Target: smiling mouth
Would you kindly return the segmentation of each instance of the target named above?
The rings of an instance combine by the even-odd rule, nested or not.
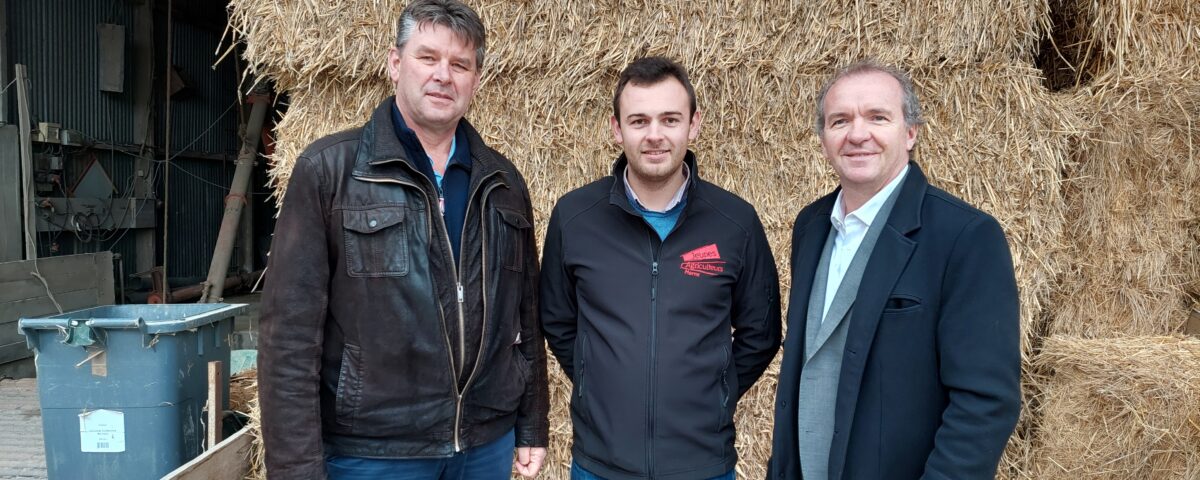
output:
[[[454,100],[450,96],[442,93],[436,92],[427,92],[426,95],[440,100],[450,101]]]
[[[645,155],[649,156],[664,155],[669,153],[669,150],[644,150],[642,153]]]

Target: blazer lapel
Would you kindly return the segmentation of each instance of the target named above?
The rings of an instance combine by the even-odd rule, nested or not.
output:
[[[835,426],[840,435],[835,435],[830,451],[830,478],[840,478],[844,467],[849,437],[866,363],[884,307],[918,243],[907,236],[921,227],[920,213],[928,183],[920,168],[910,161],[910,168],[894,206],[867,265],[850,317],[835,410]]]
[[[803,365],[808,353],[805,348],[807,329],[807,310],[815,273],[819,263],[829,231],[832,227],[828,219],[836,193],[827,197],[825,204],[818,208],[811,221],[802,228],[803,234],[799,244],[792,246],[792,272],[793,282],[790,294],[788,321],[788,333],[784,348],[789,347],[800,354],[792,357],[800,360],[799,365]]]

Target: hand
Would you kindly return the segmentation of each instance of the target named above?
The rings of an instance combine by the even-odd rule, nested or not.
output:
[[[516,450],[516,457],[514,460],[514,467],[519,474],[527,478],[534,478],[538,473],[547,455],[547,450],[543,447],[518,447]]]

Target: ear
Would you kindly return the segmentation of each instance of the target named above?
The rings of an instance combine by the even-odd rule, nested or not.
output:
[[[697,109],[693,114],[691,119],[688,136],[689,141],[693,141],[697,139],[701,128],[702,120],[702,110]]]
[[[918,126],[907,126],[906,135],[906,149],[910,151],[914,148],[917,139],[918,133]]]
[[[615,115],[610,117],[610,125],[614,139],[615,143],[619,145],[623,145],[623,137],[620,129],[620,125],[618,120]]]
[[[400,71],[400,64],[401,62],[399,50],[394,46],[388,48],[387,62],[387,69],[389,77],[393,84],[395,84],[399,81]]]

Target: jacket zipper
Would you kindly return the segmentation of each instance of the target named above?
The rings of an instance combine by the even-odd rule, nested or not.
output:
[[[657,319],[657,290],[659,275],[658,257],[661,251],[661,244],[659,250],[654,248],[653,239],[648,236],[651,256],[651,282],[650,298],[651,302],[649,358],[648,387],[649,399],[647,406],[648,439],[647,446],[647,471],[650,478],[654,477],[654,465],[653,446],[655,434],[654,416],[656,395],[655,390]],[[652,230],[649,235],[657,235]]]
[[[463,396],[472,381],[482,350],[466,382],[460,391],[458,387],[459,371],[455,368],[452,359],[448,359],[453,380],[453,387],[456,392],[456,408],[454,432],[454,444],[455,452],[461,452],[461,425]],[[458,307],[460,356],[459,365],[465,368],[465,335],[464,290],[459,273],[462,268],[462,256],[460,252],[458,266],[451,262],[455,283]],[[415,183],[389,178],[372,179],[357,176],[353,178],[365,181],[380,183],[393,183],[412,186],[421,192],[430,208],[426,209],[430,226],[433,226],[432,204],[428,194]],[[445,245],[453,258],[452,247],[444,218],[440,218]],[[439,312],[442,318],[442,326],[448,349],[450,348],[450,339],[445,327],[445,316],[439,300],[435,298],[435,302],[439,307]],[[463,219],[470,217],[471,198],[478,190],[478,185],[475,191],[468,195],[468,205]],[[490,177],[499,174],[493,171],[480,181],[480,186]],[[481,351],[486,332],[486,327],[481,330]],[[484,296],[484,317],[486,320],[486,290]],[[424,179],[436,192],[437,189],[429,179]],[[490,185],[484,196],[499,185]],[[465,229],[460,234],[460,242],[465,233]],[[409,170],[413,170],[411,166],[404,164]],[[481,226],[483,223],[483,216],[481,211]],[[486,268],[482,274],[486,278]],[[481,256],[486,258],[486,251]],[[486,235],[485,231],[480,234]]]
[[[460,437],[460,428],[462,413],[463,396],[470,386],[474,378],[480,361],[483,356],[483,351],[486,340],[488,311],[487,296],[487,257],[486,253],[487,239],[486,219],[481,206],[486,205],[486,200],[491,191],[500,186],[506,186],[503,181],[489,186],[482,194],[479,204],[481,205],[480,217],[481,251],[481,295],[483,307],[481,316],[485,323],[481,328],[480,343],[476,360],[458,397],[455,422],[455,452],[461,452]],[[463,310],[463,287],[459,283],[460,339],[465,343],[465,336],[462,332],[465,325]],[[468,203],[468,213],[472,203]],[[464,215],[464,219],[469,216]]]

